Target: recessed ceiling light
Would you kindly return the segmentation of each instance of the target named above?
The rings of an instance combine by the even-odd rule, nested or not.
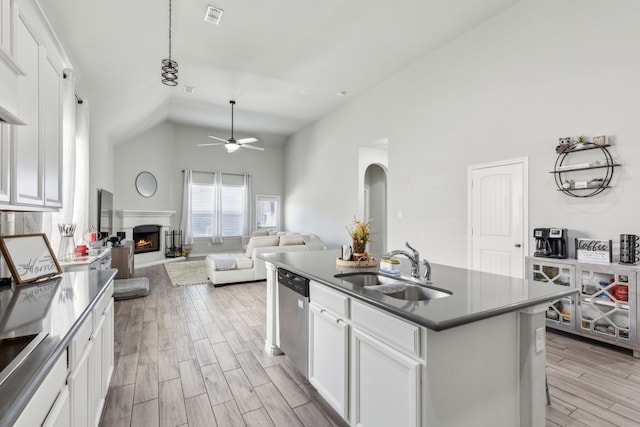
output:
[[[212,24],[218,25],[221,19],[223,12],[223,10],[210,5],[208,5],[204,19],[207,22],[214,23]]]
[[[184,88],[184,92],[188,94],[193,94],[195,89],[195,88],[191,86],[185,85]]]
[[[342,96],[341,97],[346,95],[347,93],[347,91],[343,90],[339,92],[338,91],[338,96]]]

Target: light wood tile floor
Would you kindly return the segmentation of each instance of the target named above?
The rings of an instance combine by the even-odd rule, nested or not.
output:
[[[640,359],[633,358],[631,351],[585,339],[558,333],[547,332],[547,375],[551,398],[551,405],[547,407],[547,426],[640,426]]]
[[[346,425],[339,417],[317,394],[314,388],[290,364],[285,356],[271,356],[263,351],[266,308],[266,283],[259,282],[215,288],[203,285],[173,288],[163,266],[159,265],[137,270],[135,276],[149,276],[151,289],[149,297],[115,302],[115,368],[101,423],[103,427],[119,426],[218,427],[237,426],[302,426],[333,427]]]
[[[148,297],[115,302],[115,369],[101,424],[106,427],[117,426],[223,427],[232,426],[307,426],[332,427],[345,425],[302,376],[295,371],[284,356],[270,356],[264,352],[265,283],[261,282],[216,288],[206,285],[172,288],[163,265],[136,270],[136,276],[149,276],[152,291]],[[546,426],[640,426],[640,360],[633,358],[628,351],[549,331],[547,335],[547,372],[552,404],[547,407]]]

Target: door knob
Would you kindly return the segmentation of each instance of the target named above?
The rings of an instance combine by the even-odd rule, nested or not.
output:
[[[515,245],[513,245],[517,248],[520,248],[521,246],[521,244],[519,243],[515,243]]]

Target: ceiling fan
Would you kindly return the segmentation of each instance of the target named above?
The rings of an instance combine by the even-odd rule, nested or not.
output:
[[[233,112],[234,106],[236,102],[234,100],[230,100],[231,108],[231,137],[228,139],[224,139],[214,136],[209,135],[208,137],[222,142],[199,144],[197,146],[211,146],[224,145],[228,152],[232,153],[236,151],[240,148],[246,148],[255,150],[264,151],[265,148],[248,145],[246,145],[258,141],[257,139],[252,137],[239,139],[237,141],[234,137],[234,119]]]

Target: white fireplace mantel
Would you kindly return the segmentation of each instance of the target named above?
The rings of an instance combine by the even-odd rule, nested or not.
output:
[[[162,226],[171,226],[171,216],[175,214],[175,211],[162,211],[140,210],[124,210],[120,211],[117,211],[117,215],[122,219],[122,228],[132,228],[141,225],[145,225],[152,224]]]

